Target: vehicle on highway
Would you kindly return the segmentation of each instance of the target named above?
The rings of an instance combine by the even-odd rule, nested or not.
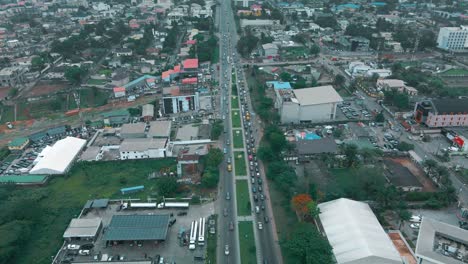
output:
[[[258,229],[261,230],[263,229],[263,225],[262,222],[258,222]]]
[[[227,171],[231,172],[232,170],[232,166],[233,165],[229,164],[227,166]]]
[[[225,247],[224,251],[225,255],[229,255],[230,251],[229,253],[229,245],[225,245]]]
[[[257,214],[260,213],[260,207],[259,206],[255,206],[255,211]]]
[[[231,199],[230,196],[230,192],[226,192],[226,197],[225,195],[226,200],[230,200]]]
[[[269,217],[267,216],[264,217],[264,222],[267,223],[269,222]]]
[[[223,214],[225,217],[228,216],[228,212],[227,208],[224,208],[223,210]]]
[[[234,230],[234,225],[232,221],[229,223],[229,230],[232,231]]]

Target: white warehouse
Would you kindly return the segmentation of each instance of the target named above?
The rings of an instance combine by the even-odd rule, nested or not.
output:
[[[338,103],[343,101],[341,97],[331,85],[317,87],[300,89],[276,89],[275,91],[276,97],[275,106],[278,110],[280,115],[281,123],[286,124],[294,123],[295,124],[301,123],[322,122],[333,120],[336,118],[336,110]]]
[[[164,158],[166,155],[166,147],[168,139],[166,138],[128,138],[123,141],[120,146],[120,160],[133,159],[160,158]]]
[[[58,141],[51,147],[45,147],[48,149],[42,153],[40,153],[44,155],[30,171],[29,174],[45,174],[49,175],[54,174],[63,174],[68,171],[78,155],[85,146],[86,144],[86,140],[73,137],[65,137],[67,138]]]

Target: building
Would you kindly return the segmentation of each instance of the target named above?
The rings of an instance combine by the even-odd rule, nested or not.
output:
[[[187,59],[182,62],[183,67],[183,70],[184,76],[196,74],[198,73],[199,62],[198,59]]]
[[[442,27],[440,28],[437,40],[437,47],[444,50],[458,52],[464,51],[468,45],[467,40],[468,42],[468,27],[464,26],[458,27]]]
[[[382,227],[374,214],[368,204],[344,198],[343,198],[319,204],[318,207],[320,211],[319,217],[321,225],[333,250],[334,255],[338,264],[367,264],[371,263],[388,264],[402,264],[403,262],[400,256],[389,237]]]
[[[420,227],[415,251],[418,262],[418,264],[459,264],[466,263],[468,259],[468,231],[458,227],[437,221],[431,218],[423,217]]]
[[[20,83],[23,83],[25,78],[24,77],[24,73],[26,72],[26,68],[19,66],[14,66],[12,67],[7,67],[0,70],[0,87],[5,87],[7,86],[12,87]]]
[[[62,174],[67,173],[74,161],[86,144],[86,140],[73,137],[66,137],[65,139],[59,140],[51,147],[48,147],[48,150],[44,153],[40,153],[44,155],[30,171],[29,174]]]
[[[292,87],[289,82],[275,81],[270,81],[266,82],[266,84],[267,86],[276,90],[277,89],[292,89]]]
[[[119,152],[120,152],[120,160],[133,159],[158,158],[164,158],[166,155],[166,147],[168,139],[166,138],[127,138],[121,143]]]
[[[284,124],[292,123],[296,124],[300,123],[323,122],[334,120],[336,116],[336,112],[337,104],[343,101],[341,97],[330,84],[329,86],[324,86],[292,90],[293,89],[287,89],[275,90],[276,97],[275,106],[278,110],[280,115],[281,121]]]
[[[255,3],[255,1],[251,0],[235,0],[235,5],[238,7],[248,8],[249,7]]]
[[[128,72],[124,71],[118,71],[117,73],[113,74],[111,84],[112,82],[112,85],[120,87],[123,86],[129,82],[129,77],[130,77]]]
[[[134,214],[132,215],[114,215],[111,220],[104,233],[103,240],[108,242],[143,241],[164,241],[167,235],[169,222],[169,214],[158,215],[154,214],[150,215],[140,215]]]
[[[147,104],[142,106],[142,120],[143,118],[144,122],[148,122],[152,120],[153,120],[154,116],[154,105],[152,104]]]
[[[378,90],[387,91],[395,90],[401,93],[405,93],[412,96],[417,95],[417,91],[418,92],[415,88],[407,86],[404,82],[404,81],[396,79],[378,79],[376,85]]]
[[[350,51],[368,51],[370,42],[369,39],[362,37],[354,37],[350,39]]]
[[[120,131],[120,137],[123,138],[145,138],[146,136],[145,132],[146,128],[146,123],[142,122],[138,123],[135,123],[123,124]]]
[[[312,158],[315,156],[326,153],[327,154],[338,154],[338,147],[334,139],[330,138],[320,138],[322,139],[306,140],[299,140],[295,142],[296,149],[295,156],[301,161],[307,160]]]
[[[113,52],[113,54],[117,56],[117,57],[126,56],[132,56],[133,53],[131,49],[125,48],[116,48]]]
[[[170,95],[170,94],[163,96],[163,105],[162,109],[164,114],[174,114],[182,112],[194,111],[198,111],[200,109],[199,102],[199,97],[198,92],[194,94],[182,95]]]
[[[414,117],[416,122],[425,124],[429,127],[464,127],[468,126],[468,99],[464,98],[462,99],[439,99],[427,100],[420,102],[416,103],[414,110]]]
[[[80,241],[84,240],[91,241],[95,241],[98,235],[102,228],[102,222],[101,218],[91,218],[89,219],[76,218],[72,219],[63,236],[64,239],[68,241],[75,241],[79,240]]]
[[[123,87],[115,87],[114,89],[113,87],[114,97],[117,98],[125,97],[126,93],[126,89]]]
[[[278,55],[278,50],[279,50],[276,44],[271,43],[267,43],[262,45],[262,49],[261,49],[263,57],[268,58],[276,58]]]
[[[29,138],[25,137],[19,137],[12,140],[12,141],[8,143],[8,149],[11,151],[21,151],[25,149],[29,144],[30,142]]]
[[[172,121],[153,121],[149,123],[150,127],[147,133],[147,137],[150,138],[170,138],[172,123]]]
[[[125,123],[128,123],[130,119],[130,114],[127,109],[120,109],[102,114],[102,116],[104,120],[104,124],[112,126],[121,125]]]

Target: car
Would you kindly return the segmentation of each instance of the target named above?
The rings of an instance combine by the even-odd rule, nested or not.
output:
[[[161,257],[159,261],[159,264],[164,264],[164,257]]]
[[[267,216],[264,217],[264,222],[267,223],[269,222],[269,217]]]
[[[73,244],[69,244],[68,246],[67,244],[67,249],[72,250],[76,250],[80,249],[80,245]]]
[[[261,192],[263,191],[263,189],[261,185],[258,186],[258,191]]]
[[[261,230],[263,229],[263,225],[262,222],[258,222],[258,229]]]
[[[234,225],[232,221],[229,223],[229,230],[232,231],[234,230]]]
[[[92,244],[83,244],[85,245],[81,245],[80,248],[84,250],[89,250],[93,248],[95,246]]]
[[[415,215],[411,216],[411,217],[409,221],[411,222],[420,223],[422,220],[422,216],[420,215]]]
[[[265,198],[266,197],[262,194],[260,194],[260,199],[263,201]]]
[[[255,193],[257,192],[257,190],[255,186],[252,187],[252,192]]]
[[[169,223],[169,227],[170,227],[176,223],[176,219],[174,218],[170,220]]]
[[[255,206],[255,211],[257,214],[260,213],[260,209],[259,206]]]
[[[186,216],[187,214],[187,212],[185,211],[181,211],[183,212],[179,212],[178,211],[177,216]]]
[[[226,200],[230,200],[231,199],[230,196],[230,192],[226,192],[226,197],[225,198]]]
[[[158,253],[154,258],[154,262],[157,263],[158,263],[161,257]]]
[[[229,245],[225,245],[224,251],[225,255],[229,255],[230,251],[229,253]]]
[[[411,226],[410,227],[414,229],[419,229],[420,227],[420,223],[413,223],[409,225]]]
[[[254,200],[255,201],[259,200],[258,199],[258,196],[255,194],[254,196],[253,194]]]
[[[224,208],[223,211],[223,215],[226,217],[228,215],[228,211],[227,208]]]
[[[260,174],[258,174],[258,178],[259,176],[258,180],[258,184],[261,185],[262,185],[262,179],[260,178]]]
[[[90,254],[90,250],[88,249],[84,249],[84,250],[82,249],[78,251],[78,254],[84,256],[86,256]]]

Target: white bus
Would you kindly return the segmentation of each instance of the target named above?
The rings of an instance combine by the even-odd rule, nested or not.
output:
[[[199,246],[203,246],[205,242],[205,238],[204,240],[205,234],[205,218],[200,218],[200,223],[198,237],[198,244]]]
[[[196,244],[197,236],[197,229],[198,225],[197,221],[193,221],[191,224],[190,239],[189,249],[194,250],[196,247],[195,242]]]

